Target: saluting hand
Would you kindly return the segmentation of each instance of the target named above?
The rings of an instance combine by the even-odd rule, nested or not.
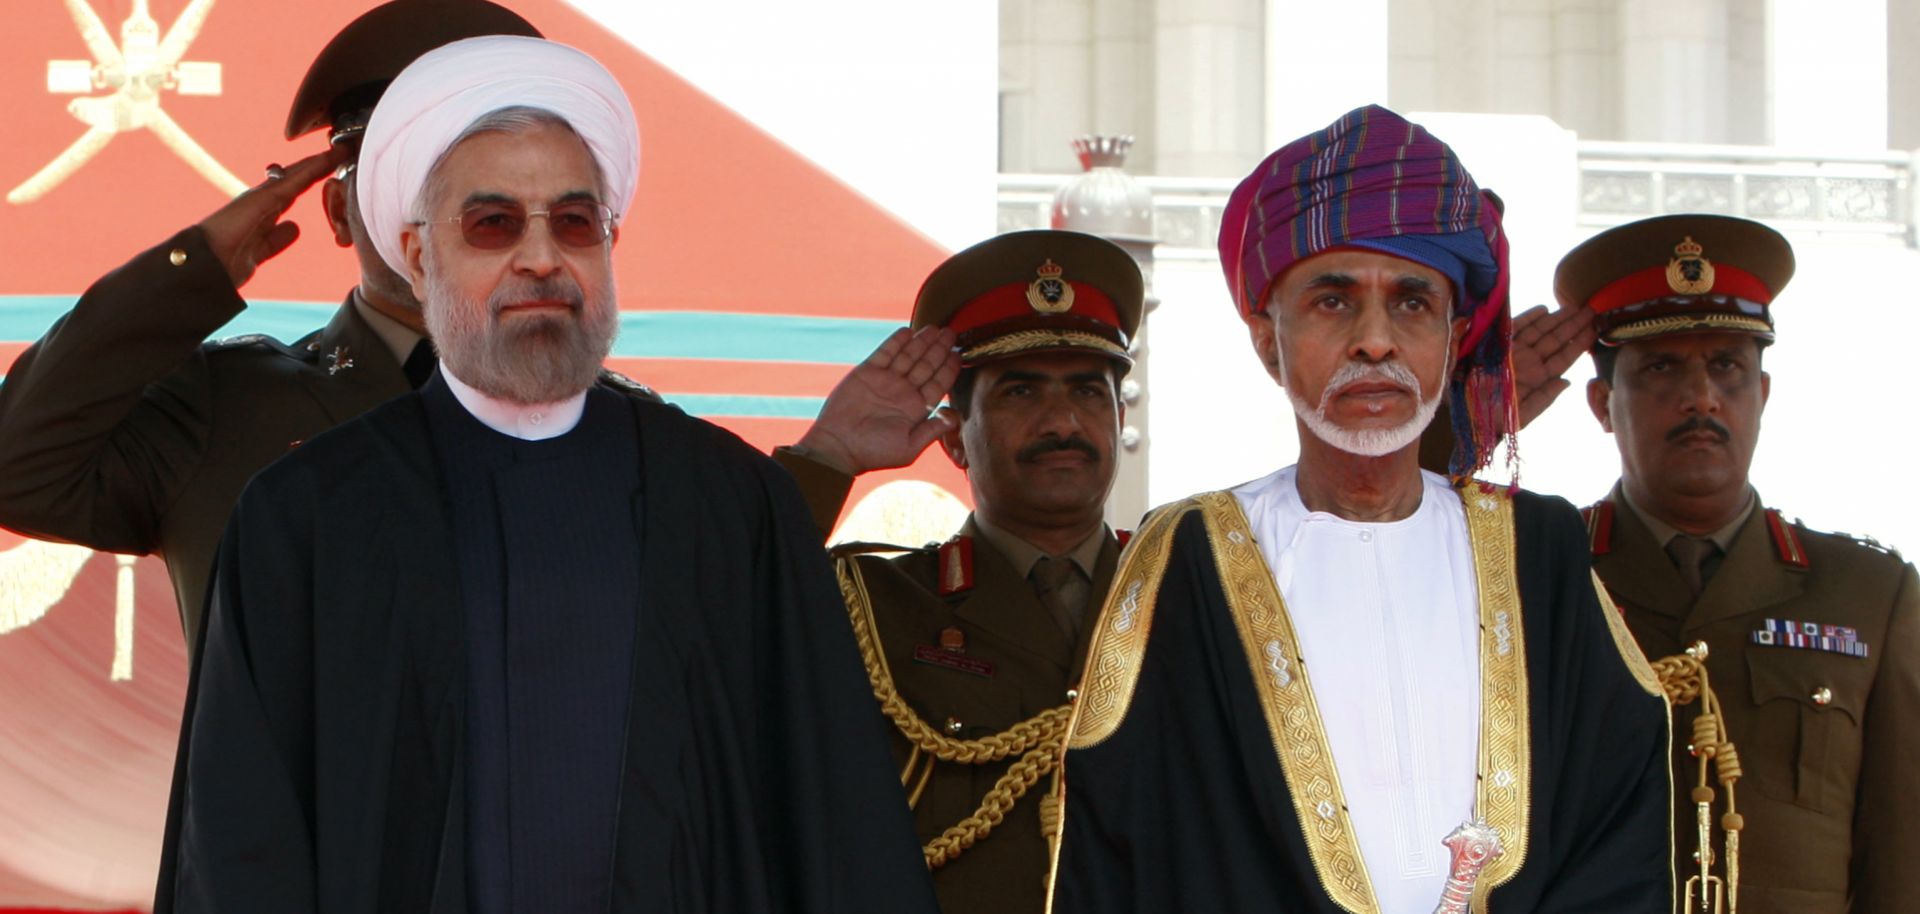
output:
[[[1512,356],[1520,425],[1524,428],[1545,411],[1558,396],[1570,386],[1570,382],[1561,377],[1577,358],[1592,347],[1597,337],[1591,311],[1584,307],[1564,308],[1551,312],[1543,305],[1538,305],[1517,316],[1514,321]]]
[[[958,423],[948,409],[935,410],[960,371],[960,358],[954,350],[955,334],[942,326],[916,329],[901,328],[889,336],[879,348],[838,383],[826,400],[819,415],[798,444],[855,475],[875,470],[901,467],[912,463],[937,437]]]
[[[288,248],[300,234],[295,223],[279,221],[298,197],[332,172],[347,154],[343,148],[331,148],[324,152],[304,158],[282,169],[271,167],[268,179],[242,193],[200,222],[212,252],[226,268],[236,289],[248,282],[258,266]]]

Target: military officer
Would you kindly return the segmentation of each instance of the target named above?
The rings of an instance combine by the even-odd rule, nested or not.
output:
[[[1585,305],[1597,315],[1596,378],[1587,386],[1589,408],[1619,446],[1623,474],[1609,496],[1587,511],[1595,567],[1647,655],[1656,661],[1675,703],[1675,741],[1677,871],[1692,891],[1695,911],[1737,864],[1737,886],[1725,886],[1726,910],[1749,914],[1912,911],[1910,869],[1920,857],[1920,795],[1912,782],[1920,704],[1920,588],[1914,566],[1869,542],[1811,530],[1763,504],[1747,476],[1770,386],[1761,358],[1775,334],[1770,306],[1794,272],[1793,252],[1781,235],[1756,222],[1719,216],[1673,214],[1605,231],[1567,254],[1557,269],[1554,288],[1563,305]],[[1700,785],[1701,761],[1688,748],[1713,756],[1717,771]],[[1701,694],[1711,690],[1720,714],[1703,716]],[[1737,863],[1724,835],[1729,827],[1739,832]],[[1703,842],[1710,850],[1709,869],[1695,856]]]
[[[269,166],[267,180],[96,282],[48,333],[19,357],[0,389],[0,523],[33,536],[123,553],[160,553],[167,562],[190,648],[194,643],[205,585],[218,539],[244,482],[292,446],[422,382],[434,363],[418,307],[408,287],[372,250],[353,202],[353,166],[365,121],[388,82],[416,56],[450,41],[487,34],[539,35],[525,18],[485,0],[393,0],[353,20],[320,52],[295,95],[284,132],[289,141],[327,127],[331,149],[285,167]],[[289,345],[259,335],[201,343],[247,306],[238,291],[259,265],[293,243],[298,228],[280,220],[297,197],[318,182],[334,242],[356,248],[362,276],[327,325]],[[602,382],[632,388],[632,383],[609,376]]]
[[[951,256],[927,278],[915,302],[911,323],[843,381],[800,446],[777,453],[806,489],[824,528],[832,524],[851,473],[908,463],[935,438],[968,477],[976,510],[953,538],[918,550],[857,544],[836,549],[843,589],[884,712],[894,725],[896,758],[943,909],[950,912],[1040,912],[1047,856],[1042,807],[1088,632],[1115,568],[1123,537],[1103,523],[1104,504],[1114,480],[1122,413],[1117,387],[1132,364],[1127,349],[1143,309],[1143,279],[1133,260],[1117,246],[1092,236],[1062,231],[1027,231],[1000,236]],[[950,407],[928,415],[950,387]]]

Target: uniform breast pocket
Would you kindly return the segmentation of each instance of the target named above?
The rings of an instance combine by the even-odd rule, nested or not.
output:
[[[1729,707],[1728,723],[1747,778],[1763,795],[1824,814],[1850,809],[1861,756],[1861,724],[1871,672],[1864,659],[1808,650],[1753,646],[1746,651],[1752,705],[1742,722]]]

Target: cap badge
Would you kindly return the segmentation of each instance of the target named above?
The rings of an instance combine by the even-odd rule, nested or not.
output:
[[[1714,287],[1715,273],[1712,263],[1703,256],[1703,247],[1687,236],[1674,249],[1674,255],[1667,267],[1667,279],[1670,287],[1675,293],[1687,295],[1707,294]]]
[[[1048,258],[1037,270],[1038,278],[1028,285],[1026,296],[1032,308],[1037,312],[1049,314],[1063,313],[1071,310],[1074,300],[1074,289],[1063,278],[1063,270]]]

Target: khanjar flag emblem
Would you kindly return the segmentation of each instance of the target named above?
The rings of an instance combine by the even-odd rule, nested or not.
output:
[[[1674,247],[1674,255],[1667,268],[1667,277],[1670,288],[1676,293],[1686,295],[1708,294],[1714,288],[1715,274],[1713,264],[1703,256],[1704,248],[1689,236]]]
[[[1037,312],[1053,314],[1070,311],[1074,301],[1073,287],[1063,279],[1063,269],[1048,258],[1036,271],[1038,277],[1029,285],[1026,295],[1030,305]]]

